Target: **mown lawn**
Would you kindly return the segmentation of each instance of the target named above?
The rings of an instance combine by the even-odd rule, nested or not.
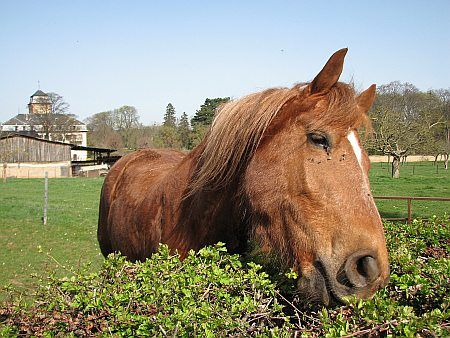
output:
[[[0,184],[0,270],[0,285],[10,284],[19,290],[24,291],[28,290],[33,280],[32,273],[43,277],[50,271],[56,268],[61,274],[65,274],[65,268],[74,268],[86,261],[91,261],[94,267],[99,266],[102,261],[96,239],[96,232],[98,212],[98,200],[103,179],[99,178],[79,179],[49,179],[49,196],[48,219],[47,226],[42,224],[44,193],[44,179],[12,179]],[[0,299],[5,298],[6,294],[1,292]]]
[[[392,179],[390,173],[390,166],[385,163],[373,163],[370,174],[371,188],[374,196],[395,196],[438,197],[450,197],[450,170],[444,170],[442,162],[439,162],[437,167],[431,162],[420,162],[418,163],[406,163],[401,166],[399,179]],[[413,201],[412,206],[413,218],[429,218],[434,215],[443,216],[445,213],[450,214],[450,202],[420,201]],[[376,202],[380,213],[382,217],[389,218],[407,217],[407,201],[395,200],[377,200]]]
[[[75,269],[84,262],[91,261],[93,269],[97,269],[103,260],[97,244],[96,233],[99,196],[103,178],[74,178],[70,179],[49,179],[49,200],[48,223],[45,227],[42,223],[43,197],[44,183],[42,179],[10,179],[6,184],[0,182],[0,287],[9,284],[22,291],[28,291],[36,278],[31,277],[32,273],[43,277],[56,268],[60,275],[69,274],[65,269]],[[430,163],[415,164],[413,173],[412,165],[408,164],[402,167],[400,180],[392,180],[386,167],[378,163],[372,166],[371,177],[371,184],[374,195],[401,195],[450,197],[450,174],[442,169],[437,174],[435,167]],[[450,210],[450,202],[413,202],[414,217],[430,217],[434,215],[442,216]],[[406,201],[376,201],[383,217],[406,217]],[[0,300],[6,298],[8,291],[0,291]]]

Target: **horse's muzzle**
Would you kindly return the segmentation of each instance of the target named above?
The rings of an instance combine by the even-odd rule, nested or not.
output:
[[[333,268],[333,264],[327,264],[326,260],[318,260],[313,263],[314,269],[314,274],[307,276],[302,276],[299,281],[298,286],[300,294],[304,296],[307,301],[316,301],[327,306],[345,303],[345,298],[349,296],[356,296],[357,298],[366,299],[372,297],[377,290],[387,285],[389,278],[389,268],[383,268],[375,253],[365,251],[361,251],[352,254],[346,259],[339,269]]]

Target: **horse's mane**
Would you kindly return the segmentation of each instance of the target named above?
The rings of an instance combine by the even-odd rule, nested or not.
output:
[[[216,190],[224,187],[232,181],[241,168],[252,156],[256,150],[267,128],[285,103],[292,98],[298,95],[307,85],[302,83],[290,88],[274,88],[251,94],[238,100],[228,102],[219,108],[209,131],[201,145],[201,150],[197,167],[188,187],[188,196],[203,190]],[[349,128],[362,122],[361,114],[355,111],[355,92],[352,85],[337,83],[327,95],[327,106],[321,116],[317,116],[316,122],[323,124],[333,124],[340,123]],[[334,114],[325,114],[332,109]]]

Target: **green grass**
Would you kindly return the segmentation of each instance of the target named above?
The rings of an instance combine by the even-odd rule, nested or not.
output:
[[[432,162],[419,162],[417,163],[406,163],[401,166],[399,179],[392,179],[390,173],[391,166],[384,163],[373,163],[370,174],[371,188],[374,196],[400,196],[433,197],[450,197],[450,171],[443,168],[441,161],[436,168]],[[412,201],[412,214],[413,218],[429,218],[434,215],[443,216],[445,213],[450,214],[450,202],[424,201]],[[407,217],[407,201],[397,200],[377,200],[376,203],[382,217],[386,218]]]
[[[92,269],[97,269],[103,260],[98,247],[96,236],[99,196],[103,178],[73,178],[71,179],[49,179],[49,200],[48,223],[45,227],[42,223],[43,197],[44,184],[42,179],[10,179],[6,184],[0,183],[0,286],[10,284],[20,291],[28,291],[37,279],[31,277],[32,273],[44,277],[56,267],[60,275],[70,275],[62,267],[73,268],[86,261],[92,261]],[[383,169],[380,163],[375,163],[371,172],[371,184],[374,195],[401,195],[450,197],[450,173],[441,169],[436,175],[436,168],[430,163],[415,164],[413,175],[411,164],[401,166],[401,179],[395,180],[391,179],[385,163]],[[430,217],[434,214],[440,216],[449,213],[450,202],[413,202],[414,217]],[[406,217],[406,201],[376,201],[383,217]],[[0,291],[0,300],[5,298],[8,293]]]
[[[20,291],[28,291],[34,279],[31,275],[45,276],[50,271],[56,268],[60,274],[65,274],[64,267],[74,267],[89,260],[93,263],[93,267],[100,266],[103,259],[99,251],[96,236],[99,194],[103,180],[99,178],[79,179],[49,179],[49,196],[48,219],[47,226],[42,224],[44,193],[44,179],[11,179],[5,184],[0,182],[0,268],[2,272],[0,276],[0,286],[10,284]],[[0,299],[5,298],[5,293],[0,293]],[[49,257],[48,252],[53,258]]]

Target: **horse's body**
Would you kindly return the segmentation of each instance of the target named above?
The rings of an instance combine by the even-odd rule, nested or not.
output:
[[[285,266],[293,266],[301,275],[298,285],[300,291],[313,300],[329,303],[352,293],[360,297],[369,297],[388,280],[389,271],[385,242],[381,221],[370,192],[368,177],[369,162],[366,153],[361,149],[356,129],[364,122],[375,95],[374,85],[357,97],[350,86],[337,82],[341,72],[346,49],[335,53],[311,83],[289,89],[273,89],[251,95],[222,107],[204,141],[188,155],[172,150],[141,150],[124,157],[112,167],[105,181],[101,195],[98,237],[103,255],[118,251],[133,260],[143,260],[157,250],[159,243],[164,243],[184,257],[190,249],[197,250],[204,246],[223,241],[231,252],[244,252],[249,239],[256,240],[264,251],[275,253]]]
[[[192,160],[195,156],[195,150],[188,155],[174,150],[157,150],[145,149],[133,153],[123,158],[112,167],[105,181],[102,193],[99,224],[108,224],[108,228],[99,226],[98,236],[102,251],[106,255],[117,250],[132,260],[144,260],[157,250],[160,243],[167,243],[171,249],[176,249],[184,257],[190,249],[196,250],[219,241],[226,242],[232,251],[241,251],[238,247],[245,244],[245,237],[239,232],[243,229],[238,227],[236,233],[231,234],[231,230],[240,224],[231,217],[231,208],[218,208],[216,203],[224,198],[225,194],[206,192],[195,198],[182,201],[192,169]],[[215,229],[211,231],[208,220],[215,220]],[[237,240],[239,245],[234,244]]]

